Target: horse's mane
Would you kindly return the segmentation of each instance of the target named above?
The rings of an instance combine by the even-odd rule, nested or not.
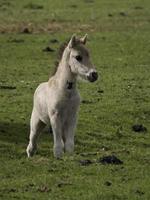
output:
[[[55,65],[52,71],[51,76],[55,75],[55,74],[57,71],[58,67],[63,55],[64,51],[68,44],[70,40],[70,38],[68,39],[60,45],[60,46],[57,51],[57,58],[55,62]],[[77,44],[80,44],[80,41],[77,37],[76,40]]]
[[[69,39],[66,40],[66,41],[61,44],[57,51],[57,58],[55,62],[55,66],[53,70],[52,71],[52,75],[56,75],[55,74],[58,68],[59,64],[60,60],[61,61],[63,54],[63,53],[69,42]]]

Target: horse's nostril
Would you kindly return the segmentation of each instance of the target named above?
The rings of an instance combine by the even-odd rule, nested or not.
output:
[[[92,72],[92,78],[95,80],[97,80],[98,76],[98,73],[96,72]]]
[[[91,72],[88,77],[88,80],[91,82],[95,82],[98,78],[98,73],[96,72]]]

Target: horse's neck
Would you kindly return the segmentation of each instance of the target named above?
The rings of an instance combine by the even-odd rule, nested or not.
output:
[[[56,73],[55,75],[55,79],[56,78],[59,85],[59,88],[65,89],[69,89],[70,90],[76,88],[76,76],[72,73],[69,65],[66,58],[63,58],[60,63]]]

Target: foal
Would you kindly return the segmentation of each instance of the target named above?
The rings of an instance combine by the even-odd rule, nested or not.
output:
[[[83,38],[78,39],[73,35],[69,42],[66,46],[64,50],[56,72],[49,80],[48,82],[41,83],[37,88],[34,95],[34,104],[30,124],[30,138],[28,146],[26,151],[29,158],[33,155],[36,150],[37,143],[37,139],[40,133],[45,126],[50,123],[52,128],[54,141],[54,146],[53,148],[55,158],[61,158],[63,151],[67,152],[72,153],[74,149],[74,132],[76,124],[77,116],[77,112],[79,107],[80,101],[80,97],[78,91],[76,87],[76,81],[78,76],[88,81],[93,82],[97,80],[98,76],[96,70],[91,62],[89,52],[85,46],[87,38],[86,34]]]

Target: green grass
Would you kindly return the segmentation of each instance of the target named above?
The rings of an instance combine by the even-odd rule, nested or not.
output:
[[[13,86],[17,89],[0,89],[0,188],[0,200],[20,199],[79,200],[136,200],[140,199],[149,200],[150,196],[150,126],[150,55],[150,2],[146,0],[107,1],[103,0],[86,1],[46,0],[6,1],[0,0],[0,86]],[[38,152],[32,159],[27,159],[25,151],[28,142],[29,128],[29,123],[32,107],[32,99],[34,91],[38,84],[47,80],[53,67],[57,52],[45,52],[41,51],[48,45],[57,50],[60,44],[75,32],[82,36],[86,31],[89,35],[88,47],[91,51],[93,63],[97,66],[101,78],[95,84],[85,83],[79,83],[79,89],[83,100],[87,102],[81,104],[75,142],[75,152],[73,156],[64,156],[62,160],[55,160],[52,152],[53,146],[53,140],[51,135],[45,133],[40,137]],[[123,165],[103,165],[97,162],[101,157],[114,154],[123,161]],[[148,129],[146,133],[135,133],[132,129],[133,124],[142,124]],[[79,160],[89,159],[94,163],[88,166],[81,166]],[[29,27],[31,34],[21,34],[24,27]],[[50,44],[50,39],[58,39],[59,44]],[[110,187],[106,183],[110,181]]]

